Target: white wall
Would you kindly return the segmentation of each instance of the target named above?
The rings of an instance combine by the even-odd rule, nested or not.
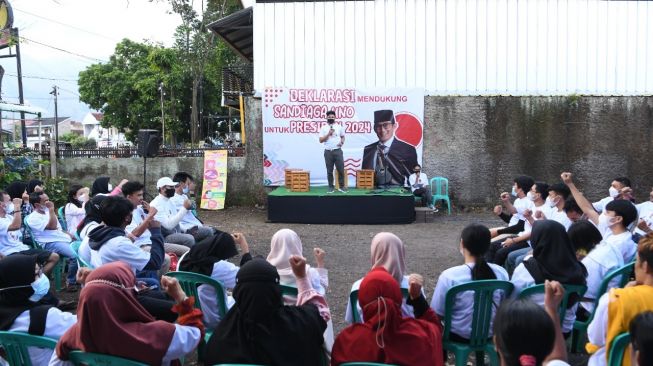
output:
[[[653,65],[653,4],[648,1],[558,0],[371,0],[367,1],[333,1],[256,3],[254,7],[254,75],[255,89],[260,92],[266,87],[351,87],[360,88],[423,87],[428,95],[559,95],[570,94],[615,95],[653,95],[653,68],[650,72],[646,65]]]

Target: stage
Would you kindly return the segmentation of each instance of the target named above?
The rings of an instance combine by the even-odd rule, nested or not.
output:
[[[268,222],[291,223],[326,224],[403,224],[412,223],[415,219],[414,195],[399,188],[393,188],[386,191],[350,188],[348,193],[335,192],[327,194],[328,187],[322,186],[318,187],[310,187],[310,192],[292,192],[284,187],[279,187],[268,194]]]

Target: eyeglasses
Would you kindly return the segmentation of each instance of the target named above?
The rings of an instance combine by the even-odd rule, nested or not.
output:
[[[391,129],[394,124],[393,122],[386,122],[382,123],[379,123],[374,125],[374,128],[377,129],[387,129],[385,130]]]

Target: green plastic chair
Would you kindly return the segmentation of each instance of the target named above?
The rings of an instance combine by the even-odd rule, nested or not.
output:
[[[283,285],[282,283],[281,288],[282,295],[293,296],[298,296],[298,292],[297,287],[289,285]]]
[[[9,363],[10,365],[33,366],[28,351],[28,347],[33,347],[46,348],[54,350],[58,341],[46,337],[30,335],[26,333],[14,332],[0,331],[0,344],[4,350],[5,355],[3,356]]]
[[[77,254],[77,259],[78,267],[83,268],[81,267],[86,267],[92,269],[94,269],[94,267],[79,256],[79,248],[82,242],[78,240],[73,242],[70,245],[71,249]]]
[[[432,203],[435,207],[436,202],[441,200],[446,202],[447,204],[448,215],[451,215],[451,203],[449,195],[449,182],[447,178],[441,177],[433,177],[430,181],[430,185],[432,196]]]
[[[454,353],[456,366],[465,366],[470,353],[476,352],[477,365],[484,365],[484,354],[489,355],[492,365],[499,366],[499,359],[491,339],[491,326],[495,309],[499,304],[494,304],[494,296],[496,291],[503,291],[503,299],[508,298],[515,287],[510,281],[495,280],[477,280],[451,287],[445,295],[445,313],[443,337],[443,349]],[[469,343],[458,342],[451,340],[451,326],[454,306],[457,295],[467,291],[472,291],[474,298],[472,321]]]
[[[62,206],[57,210],[58,218],[59,222],[63,230],[65,231],[69,230],[67,228],[67,223],[65,217],[64,210],[64,206]]]
[[[623,362],[624,355],[627,348],[630,343],[630,334],[626,332],[620,334],[613,339],[610,349],[608,360],[608,366],[621,366]]]
[[[97,366],[147,366],[147,364],[123,358],[109,355],[77,351],[72,351],[69,355],[70,360],[74,365]]]
[[[579,299],[581,299],[587,290],[587,286],[581,285],[575,285],[563,284],[565,291],[564,296],[560,304],[558,312],[561,324],[564,322],[565,314],[567,310],[567,306],[569,301],[569,297],[573,294],[577,294]],[[519,295],[519,298],[528,298],[534,295],[539,294],[544,294],[545,290],[544,284],[539,284],[528,287],[522,290]]]
[[[60,291],[63,289],[63,285],[62,281],[64,276],[65,264],[65,257],[61,256],[60,255],[60,259],[54,267],[52,272],[54,279],[55,287],[56,291]],[[31,238],[32,244],[33,249],[44,249],[42,245],[36,241],[36,240],[30,226],[27,223],[27,218],[24,218],[23,220],[25,228]]]
[[[361,323],[363,322],[358,311],[358,290],[353,290],[350,294],[350,304],[352,315],[353,322],[351,323]],[[401,288],[402,294],[405,300],[408,298],[408,289]]]
[[[610,290],[609,285],[612,280],[618,276],[621,276],[619,283],[617,287],[621,288],[625,286],[634,270],[634,262],[631,262],[606,274],[599,287],[596,298],[594,301],[594,311],[589,316],[587,320],[583,321],[576,320],[574,323],[571,342],[571,350],[574,352],[582,352],[584,340],[586,337],[588,327],[595,315],[596,308],[598,307],[598,303],[601,296]]]

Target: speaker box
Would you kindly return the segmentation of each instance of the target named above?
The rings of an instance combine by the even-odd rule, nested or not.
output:
[[[161,141],[158,130],[145,129],[141,129],[138,133],[138,152],[140,156],[145,157],[154,157],[158,155],[160,145]]]

